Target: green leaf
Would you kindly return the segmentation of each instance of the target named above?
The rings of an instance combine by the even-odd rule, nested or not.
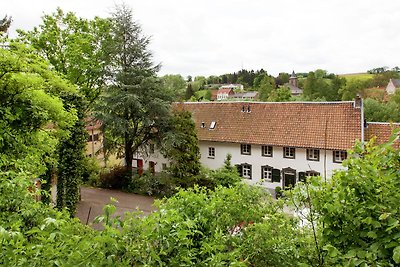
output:
[[[397,246],[393,251],[393,259],[396,263],[400,263],[400,246]]]

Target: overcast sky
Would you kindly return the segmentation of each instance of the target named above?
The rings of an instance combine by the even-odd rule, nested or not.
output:
[[[204,75],[219,75],[240,70],[242,68],[255,70],[262,68],[275,76],[280,72],[306,72],[320,68],[337,74],[362,72],[375,67],[386,66],[391,67],[400,66],[400,0],[280,0],[274,1],[262,0],[127,0],[124,2],[132,8],[136,19],[141,24],[145,34],[152,36],[152,42],[150,47],[154,54],[155,61],[163,63],[160,74]],[[1,5],[1,18],[6,14],[14,17],[10,35],[15,37],[15,28],[28,30],[41,23],[41,16],[55,11],[58,6],[65,11],[74,11],[79,17],[92,18],[96,16],[107,17],[115,5],[123,2],[108,0],[4,0]]]

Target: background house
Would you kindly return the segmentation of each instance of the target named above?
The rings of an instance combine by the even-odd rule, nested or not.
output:
[[[235,94],[233,90],[234,89],[226,88],[220,88],[217,92],[217,101],[226,100],[230,97]]]
[[[386,88],[387,95],[388,94],[394,94],[396,90],[400,88],[400,79],[390,79]]]

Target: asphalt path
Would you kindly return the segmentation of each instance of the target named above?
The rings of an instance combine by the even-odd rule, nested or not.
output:
[[[157,209],[153,206],[154,198],[149,196],[144,196],[131,193],[121,192],[123,191],[88,187],[81,187],[81,200],[78,205],[76,215],[80,220],[84,224],[92,225],[96,229],[100,229],[102,225],[93,224],[93,220],[99,215],[103,214],[103,207],[107,204],[111,203],[111,198],[117,199],[118,203],[113,203],[117,207],[114,216],[123,216],[126,212],[130,212],[138,210],[142,211],[145,216],[156,210]]]

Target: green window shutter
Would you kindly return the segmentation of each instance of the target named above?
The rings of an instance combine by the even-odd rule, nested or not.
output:
[[[272,182],[280,182],[281,180],[281,173],[279,169],[272,169]]]
[[[306,182],[306,173],[304,172],[299,172],[298,174],[298,178],[300,182]]]

